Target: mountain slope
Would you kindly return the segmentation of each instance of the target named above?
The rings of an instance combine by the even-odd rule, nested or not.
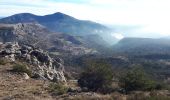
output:
[[[111,29],[101,24],[95,22],[83,20],[80,20],[65,14],[58,12],[59,13],[49,14],[51,15],[40,16],[28,13],[23,13],[17,14],[4,18],[0,19],[0,23],[9,24],[26,23],[30,22],[33,23],[38,23],[48,28],[50,31],[64,33],[76,36],[85,36],[95,34],[100,35],[106,42],[110,44],[114,44],[115,42],[113,41],[117,41],[111,34]]]
[[[108,30],[108,28],[100,24],[93,22],[88,21],[80,20],[77,19],[62,13],[58,12],[59,13],[50,14],[52,15],[39,16],[28,13],[23,13],[14,15],[4,18],[0,20],[0,23],[13,24],[20,23],[33,22],[37,22],[45,26],[49,29],[56,32],[70,33],[78,35],[90,34],[94,34],[99,33],[102,31]]]
[[[103,39],[100,35],[94,34],[90,35],[88,35],[86,36],[80,37],[80,42],[81,40],[83,44],[88,47],[91,48],[95,49],[102,52],[104,51],[105,53],[105,49],[106,51],[109,47],[109,44],[104,40]]]
[[[135,54],[139,55],[148,54],[163,54],[170,53],[170,39],[159,39],[143,38],[125,38],[120,41],[120,42],[113,46],[113,48],[115,52],[124,53]]]
[[[43,48],[41,49],[47,50],[51,52],[57,52],[65,54],[71,54],[75,55],[82,54],[91,53],[95,50],[85,47],[76,37],[66,34],[58,33],[51,32],[46,29],[46,28],[39,24],[35,23],[20,23],[18,24],[0,24],[0,42],[15,42],[15,41],[20,43],[21,44],[30,44],[36,47]]]

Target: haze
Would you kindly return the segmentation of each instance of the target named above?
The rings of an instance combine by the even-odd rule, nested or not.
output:
[[[170,5],[169,7],[170,1],[168,0],[21,0],[0,0],[0,16],[4,16],[2,17],[13,15],[13,14],[27,12],[32,13],[38,15],[44,15],[57,12],[61,12],[67,14],[76,18],[86,20],[90,20],[104,24],[109,26],[113,28],[113,36],[120,38],[123,38],[124,36],[129,37],[153,37],[155,38],[169,36],[170,34],[170,27],[169,29],[170,23],[170,12],[169,14]]]

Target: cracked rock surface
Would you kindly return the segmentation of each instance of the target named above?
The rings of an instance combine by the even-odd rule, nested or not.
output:
[[[32,47],[34,46],[22,45],[18,45],[18,43],[16,42],[8,42],[6,43],[0,43],[0,54],[1,58],[4,58],[9,60],[13,62],[15,62],[16,59],[21,59],[29,64],[29,65],[33,66],[35,66],[31,68],[31,70],[32,74],[41,79],[53,81],[58,82],[66,82],[66,80],[64,76],[64,61],[62,59],[58,58],[51,58],[48,53],[43,51],[44,50],[37,48]]]

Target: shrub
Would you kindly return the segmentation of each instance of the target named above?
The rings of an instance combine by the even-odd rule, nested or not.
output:
[[[126,74],[121,77],[120,76],[119,82],[120,88],[121,86],[124,90],[125,89],[126,92],[136,90],[151,90],[156,88],[156,84],[153,80],[149,79],[149,78],[146,74],[143,69],[138,67],[134,67],[133,69],[129,70]]]
[[[5,59],[0,59],[0,65],[4,65],[8,62],[4,60]]]
[[[31,75],[31,70],[28,69],[26,65],[19,64],[15,64],[17,65],[14,65],[12,71],[22,73],[27,73],[30,77]]]
[[[67,93],[68,89],[67,87],[59,83],[51,83],[48,88],[49,92],[53,94],[51,95],[61,95]]]
[[[96,63],[89,64],[91,65],[87,67],[84,72],[82,72],[79,79],[78,78],[78,83],[80,87],[85,88],[86,88],[91,91],[97,91],[105,93],[105,92],[109,92],[111,84],[112,84],[113,73],[112,72],[111,66],[108,65],[104,63],[98,62],[94,62]]]

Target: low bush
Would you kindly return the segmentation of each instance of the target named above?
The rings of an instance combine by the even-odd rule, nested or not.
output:
[[[120,87],[122,87],[125,91],[126,92],[137,90],[144,90],[144,91],[148,90],[152,90],[158,88],[156,82],[154,81],[147,75],[146,74],[143,69],[142,69],[138,67],[134,67],[134,68],[129,70],[126,74],[120,77],[119,82]]]
[[[8,62],[6,60],[2,59],[0,59],[0,65],[4,65]]]
[[[67,93],[68,89],[67,87],[59,83],[51,83],[48,88],[49,92],[53,94],[52,95],[56,96],[57,95],[61,95]]]
[[[78,82],[79,86],[82,88],[87,88],[88,90],[96,92],[96,91],[99,92],[106,93],[110,91],[111,91],[111,86],[113,77],[113,73],[111,67],[112,66],[110,66],[105,63],[100,62],[96,62],[94,63],[93,63],[85,69],[85,71],[81,74],[79,79]]]
[[[30,77],[31,75],[31,70],[28,69],[26,65],[20,64],[15,64],[13,67],[12,71],[14,72],[23,73],[27,73]]]

